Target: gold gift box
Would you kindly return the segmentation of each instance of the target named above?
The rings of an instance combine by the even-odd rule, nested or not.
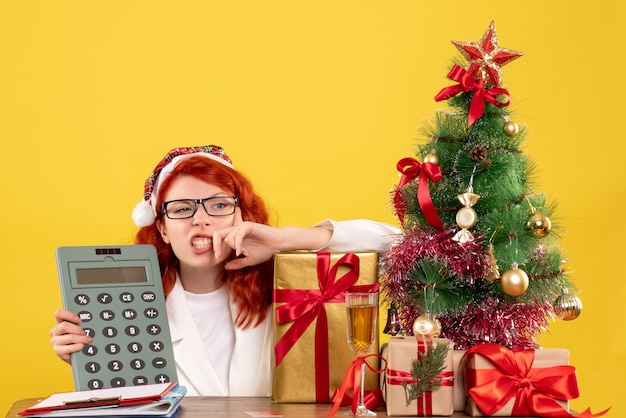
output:
[[[536,349],[532,365],[532,369],[548,368],[554,366],[569,365],[569,350],[560,348],[548,348],[544,349]],[[462,361],[466,364],[461,364],[461,367],[465,367],[471,369],[494,369],[493,364],[482,356],[477,354],[469,354]],[[465,412],[470,416],[474,417],[481,416],[486,416],[478,407],[470,395],[466,397],[466,408]],[[512,411],[515,400],[514,396],[502,408],[490,416],[511,416]],[[569,411],[569,400],[557,400],[557,402],[565,411]],[[466,396],[470,388],[466,386]]]
[[[321,372],[315,368],[316,348],[315,336],[318,319],[317,316],[273,370],[273,380],[272,401],[279,403],[302,403],[331,402],[333,393],[340,387],[346,372],[356,356],[349,347],[347,341],[347,327],[345,302],[336,297],[334,302],[324,303],[328,327],[327,333],[328,337],[328,394],[321,394],[321,398],[317,395],[316,384],[316,373]],[[316,291],[320,289],[317,270],[317,253],[296,251],[276,253],[275,257],[274,290],[291,289],[305,292],[309,290]],[[355,285],[373,285],[378,283],[378,254],[374,252],[351,253],[358,257],[359,273]],[[275,301],[274,306],[275,337],[274,341],[275,347],[294,323],[277,323],[275,309],[285,304]],[[368,370],[365,379],[365,390],[377,389],[377,375]],[[351,267],[342,264],[337,267],[335,282],[351,271]],[[346,253],[330,253],[330,267],[334,266]],[[379,349],[378,332],[375,332],[376,339],[368,354],[377,354]],[[368,362],[373,368],[378,368],[378,358],[375,364],[371,357]]]
[[[381,386],[386,405],[388,416],[451,416],[454,412],[454,388],[452,384],[453,374],[453,343],[446,339],[436,338],[432,339],[434,346],[441,343],[447,342],[449,346],[443,372],[450,376],[445,379],[449,383],[433,390],[427,397],[423,396],[407,405],[405,390],[401,384],[389,384],[393,377],[388,374],[392,371],[411,373],[413,361],[418,358],[418,343],[416,337],[391,337],[388,344],[383,347],[382,355],[387,361],[387,369],[381,380]],[[418,410],[420,403],[424,412],[420,414]],[[426,414],[429,409],[430,413]]]

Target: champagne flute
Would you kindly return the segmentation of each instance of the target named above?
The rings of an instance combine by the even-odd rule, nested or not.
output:
[[[347,313],[347,331],[348,343],[351,349],[358,357],[367,354],[371,348],[375,340],[378,308],[378,293],[346,293],[345,301]],[[364,378],[366,365],[364,361],[361,366],[361,381],[360,390],[358,394],[358,403],[354,416],[376,416],[375,412],[368,410],[363,401],[364,393]],[[345,415],[352,415],[351,411]]]

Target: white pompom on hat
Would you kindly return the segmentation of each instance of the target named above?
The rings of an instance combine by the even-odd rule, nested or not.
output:
[[[232,162],[221,147],[214,145],[207,145],[198,147],[175,148],[169,152],[155,168],[145,183],[144,190],[144,197],[141,202],[136,205],[132,213],[132,218],[136,226],[141,227],[152,225],[156,218],[156,201],[159,184],[169,175],[180,160],[195,155],[203,156],[219,162],[229,167],[234,169]]]

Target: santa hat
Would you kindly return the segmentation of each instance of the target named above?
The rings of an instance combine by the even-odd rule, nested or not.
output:
[[[132,218],[136,226],[141,227],[152,225],[156,217],[156,200],[160,183],[171,173],[178,162],[190,156],[203,156],[221,163],[229,167],[234,169],[232,162],[221,147],[214,145],[205,145],[207,146],[180,148],[176,148],[170,151],[155,168],[145,183],[144,190],[144,197],[141,202],[137,204],[132,213]]]

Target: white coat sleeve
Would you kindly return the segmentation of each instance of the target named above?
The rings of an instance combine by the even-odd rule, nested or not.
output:
[[[328,229],[333,232],[331,239],[326,246],[316,251],[341,252],[353,252],[376,251],[380,254],[385,254],[394,242],[399,238],[401,231],[398,227],[388,224],[365,219],[360,219],[341,221],[336,221],[327,219],[314,226]]]

